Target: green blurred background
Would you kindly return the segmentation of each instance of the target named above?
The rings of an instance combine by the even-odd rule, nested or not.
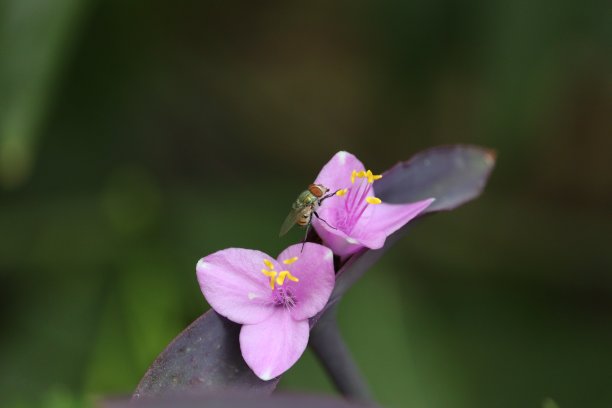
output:
[[[302,237],[297,229],[282,240],[276,235],[293,199],[337,150],[349,150],[377,173],[431,145],[469,142],[497,149],[500,158],[484,197],[456,211],[425,219],[359,282],[340,305],[341,327],[379,402],[389,407],[539,407],[550,397],[561,407],[612,407],[612,9],[609,1],[448,0],[308,2],[308,6],[269,1],[186,2],[98,0],[4,0],[0,1],[0,405],[4,407],[77,407],[104,395],[129,393],[157,354],[182,329],[207,308],[194,277],[198,258],[228,246],[255,248],[274,254]],[[334,392],[310,351],[279,383],[282,390]]]

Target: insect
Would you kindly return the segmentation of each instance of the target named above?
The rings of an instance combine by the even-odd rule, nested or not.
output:
[[[336,229],[328,224],[324,219],[320,218],[316,211],[324,200],[335,195],[335,193],[327,194],[330,189],[320,184],[310,184],[307,189],[301,193],[292,205],[292,208],[282,225],[278,236],[283,236],[296,224],[302,226],[306,226],[306,231],[302,247],[303,248],[311,223],[313,215],[333,229]]]

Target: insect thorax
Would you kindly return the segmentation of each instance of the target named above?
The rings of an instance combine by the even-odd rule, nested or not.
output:
[[[308,191],[304,191],[298,196],[297,200],[293,203],[293,208],[296,209],[315,204],[318,202],[318,198]]]

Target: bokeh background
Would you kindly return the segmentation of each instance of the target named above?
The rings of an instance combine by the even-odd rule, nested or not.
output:
[[[478,144],[498,150],[498,164],[484,196],[459,210],[425,219],[352,289],[341,305],[340,320],[346,339],[380,403],[389,407],[539,407],[550,397],[561,407],[611,407],[612,401],[612,10],[608,1],[452,0],[298,2],[189,2],[97,0],[1,0],[0,15],[0,404],[4,407],[78,407],[103,396],[129,393],[157,354],[183,328],[208,308],[196,284],[194,266],[199,257],[229,246],[256,248],[274,254],[302,237],[297,229],[281,240],[276,235],[293,199],[337,150],[349,150],[377,173],[429,146],[452,143]],[[309,352],[279,383],[283,391],[334,392],[324,373]]]

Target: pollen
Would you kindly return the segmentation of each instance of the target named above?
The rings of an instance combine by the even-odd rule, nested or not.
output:
[[[366,202],[370,204],[381,204],[382,202],[379,198],[372,196],[366,198]]]
[[[264,259],[263,262],[270,269],[263,268],[260,272],[269,278],[269,285],[271,290],[275,290],[275,284],[282,286],[287,278],[288,279],[294,282],[298,282],[300,280],[291,274],[288,270],[278,272],[274,270],[274,266],[270,260]],[[297,261],[299,257],[293,257],[283,261],[283,263],[288,265],[293,263]]]
[[[336,193],[337,196],[343,196],[347,194],[348,190],[347,188],[341,190],[338,190]]]
[[[270,282],[269,282],[271,291],[272,290],[274,290],[275,280],[277,273],[276,271],[266,270],[268,269],[262,269],[261,272],[265,275],[270,278]]]
[[[284,282],[285,278],[295,282],[299,282],[298,278],[293,276],[289,271],[285,270],[286,271],[281,271],[276,279],[277,284],[282,286]]]
[[[373,182],[382,178],[382,175],[377,175],[373,174],[371,170],[363,171],[364,170],[357,172],[355,169],[351,174],[351,183],[355,184],[354,183],[356,178],[365,178],[367,179],[369,184],[372,184]]]
[[[287,265],[288,265],[293,263],[297,261],[298,259],[298,257],[293,257],[288,259],[287,259],[282,262]]]
[[[368,183],[372,184],[373,182],[382,178],[382,175],[376,175],[371,172],[371,170],[367,170],[366,174],[365,172],[365,177],[367,177],[368,181]]]

